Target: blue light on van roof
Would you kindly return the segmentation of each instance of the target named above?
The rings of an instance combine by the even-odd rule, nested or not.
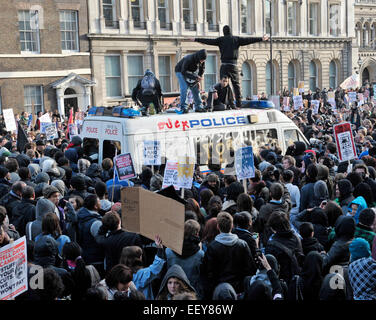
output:
[[[88,115],[95,115],[96,113],[96,109],[98,108],[94,106],[90,108],[88,112]]]
[[[138,111],[131,108],[122,108],[121,111],[121,117],[136,117],[141,116],[141,113]]]
[[[246,108],[261,109],[266,109],[275,108],[275,106],[273,102],[272,101],[264,100],[245,100],[247,101],[242,101],[242,108]]]

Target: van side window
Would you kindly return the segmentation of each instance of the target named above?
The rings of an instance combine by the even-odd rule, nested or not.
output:
[[[296,129],[288,129],[284,130],[284,137],[285,145],[286,149],[296,141],[300,141],[298,139],[298,133]]]
[[[98,139],[90,138],[84,138],[83,141],[83,146],[84,154],[92,158],[94,162],[98,162],[94,160],[96,160],[98,159],[99,151],[99,141]]]
[[[255,144],[254,144],[257,148],[258,149],[261,147],[266,146],[273,147],[278,145],[278,139],[277,130],[275,129],[264,129],[262,130],[256,130]]]
[[[103,157],[102,159],[108,158],[112,159],[114,158],[116,153],[116,148],[117,150],[117,155],[120,155],[121,153],[121,144],[119,141],[105,140],[103,142]]]
[[[182,138],[167,139],[165,142],[165,154],[166,160],[172,160],[179,161],[179,157],[188,156],[194,156],[190,154],[189,142],[188,137],[180,137]]]

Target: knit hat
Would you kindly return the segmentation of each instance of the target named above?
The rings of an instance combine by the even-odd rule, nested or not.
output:
[[[371,256],[371,252],[369,242],[362,238],[356,238],[350,243],[349,248],[349,249],[351,256],[350,263],[355,261],[361,258],[367,258]]]
[[[51,186],[55,187],[63,197],[65,194],[65,183],[61,180],[55,180],[51,182]]]
[[[55,193],[60,193],[58,189],[55,187],[51,185],[46,186],[43,190],[43,196],[47,199]]]
[[[48,174],[44,172],[39,172],[41,173],[38,173],[35,179],[35,183],[37,184],[42,183],[48,183],[50,179],[49,175]]]
[[[75,189],[79,191],[85,190],[86,188],[85,180],[83,176],[77,175],[76,175],[72,177],[71,182],[71,186]]]
[[[359,214],[359,222],[360,224],[371,227],[375,219],[375,211],[370,208],[365,208],[367,209],[363,209]]]

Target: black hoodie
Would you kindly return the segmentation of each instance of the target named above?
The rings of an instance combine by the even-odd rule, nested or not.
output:
[[[206,59],[207,55],[206,51],[207,50],[203,49],[191,54],[189,54],[179,61],[175,67],[175,72],[181,72],[184,77],[188,77],[189,75],[190,79],[193,75],[192,73],[197,73],[196,78],[199,76],[200,77],[204,74],[205,68],[205,61],[201,64],[200,60],[204,60]]]
[[[237,62],[239,51],[239,47],[262,41],[264,39],[261,37],[243,37],[233,36],[229,27],[226,25],[223,29],[224,33],[224,36],[213,39],[205,38],[195,38],[195,41],[198,42],[209,45],[214,45],[219,47],[221,54],[221,62],[226,63],[237,64]]]

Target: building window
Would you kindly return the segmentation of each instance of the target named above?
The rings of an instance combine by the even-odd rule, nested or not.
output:
[[[60,20],[61,43],[63,51],[79,51],[78,23],[77,18],[77,11],[65,10],[59,12]]]
[[[338,79],[337,75],[338,73],[337,69],[337,65],[334,60],[330,62],[329,71],[329,80],[330,88],[336,89],[336,88],[338,85]]]
[[[160,27],[163,28],[168,28],[169,20],[169,11],[168,0],[158,0],[158,16],[160,23]]]
[[[287,5],[287,9],[288,35],[292,35],[293,36],[297,35],[297,2],[293,1],[289,1]]]
[[[193,16],[194,9],[193,4],[193,0],[183,0],[182,4],[183,12],[183,18],[186,30],[195,30],[194,19],[194,14]]]
[[[272,2],[271,0],[267,0],[266,2],[265,0],[265,26],[266,34],[270,34],[271,32],[271,30],[270,21],[273,21],[273,7]],[[272,20],[271,19],[272,17]]]
[[[138,28],[142,28],[144,27],[143,10],[142,4],[143,0],[132,0],[131,3],[131,12],[134,25],[134,27]]]
[[[363,48],[367,47],[367,41],[368,31],[365,25],[362,29],[363,31],[362,30],[363,34],[363,38],[362,47],[365,47]]]
[[[252,69],[250,65],[246,62],[242,64],[242,72],[243,76],[242,81],[242,88],[243,96],[248,97],[252,97],[253,93],[253,80]]]
[[[109,97],[121,97],[122,95],[121,67],[120,56],[121,55],[108,55],[110,56],[105,56],[105,66],[106,88],[106,96]]]
[[[216,84],[217,80],[217,62],[216,55],[210,54],[207,57],[205,64],[205,91],[209,90],[212,86]]]
[[[339,4],[331,4],[329,7],[329,31],[330,35],[334,36],[338,36],[339,35],[340,27],[340,18],[339,14],[340,6]]]
[[[43,87],[41,86],[24,86],[24,111],[31,112],[32,112],[32,106],[34,103],[34,107],[35,113],[36,113],[40,111],[44,112],[43,93]]]
[[[159,68],[159,78],[162,90],[162,91],[167,92],[171,92],[171,67],[170,56],[159,56],[158,62]]]
[[[310,3],[309,6],[309,31],[310,35],[317,36],[319,32],[318,33],[318,28],[319,22],[318,24],[319,14],[318,16],[319,8],[319,3]]]
[[[208,27],[209,31],[218,31],[217,19],[216,12],[216,0],[206,0],[206,20],[208,24]]]
[[[272,94],[271,87],[271,62],[269,61],[266,65],[266,93],[269,95],[275,94],[277,90],[277,86],[276,71],[276,67],[274,63],[273,64],[273,92]]]
[[[144,69],[143,64],[143,56],[141,55],[136,55],[132,56],[128,56],[128,89],[130,94],[137,85],[138,80],[142,79],[144,74],[143,69]]]
[[[105,21],[105,26],[110,28],[113,27],[118,28],[118,24],[116,12],[116,4],[115,0],[102,0],[103,2],[103,14]]]
[[[291,61],[288,66],[288,90],[291,91],[292,91],[293,88],[297,88],[298,87],[297,84],[296,69],[295,64]]]
[[[38,11],[28,11],[24,10],[22,11],[18,11],[19,28],[20,36],[21,52],[27,52],[38,53],[40,52],[39,35],[39,27],[38,23],[39,23]]]
[[[313,61],[311,61],[310,64],[310,69],[309,67],[310,73],[310,89],[312,92],[316,91],[316,89],[318,86],[318,72],[316,63]]]
[[[251,5],[249,0],[240,0],[240,17],[241,29],[241,33],[251,33],[251,23],[250,19],[251,15]]]

